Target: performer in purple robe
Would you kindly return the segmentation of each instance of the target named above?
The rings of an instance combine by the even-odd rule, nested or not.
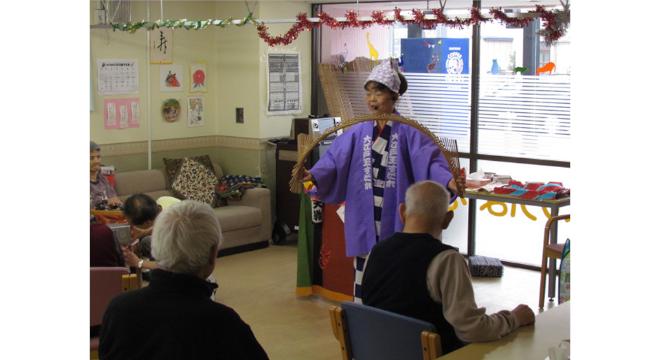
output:
[[[345,224],[346,256],[354,257],[355,277],[354,297],[356,302],[360,302],[361,280],[364,262],[372,247],[379,241],[402,229],[402,224],[397,214],[399,204],[405,202],[405,192],[410,185],[421,180],[433,180],[446,186],[453,194],[457,194],[457,187],[447,162],[440,150],[428,136],[414,128],[402,123],[382,120],[365,122],[352,126],[336,139],[328,150],[306,175],[304,180],[313,180],[319,200],[329,203],[345,203]],[[407,81],[390,60],[386,60],[374,68],[364,85],[367,104],[374,115],[396,113],[395,104],[398,99],[407,89]]]

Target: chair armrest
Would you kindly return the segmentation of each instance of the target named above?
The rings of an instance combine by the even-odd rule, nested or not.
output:
[[[271,207],[271,193],[269,189],[265,188],[254,188],[250,189],[247,189],[240,200],[228,200],[228,205],[237,205],[261,208],[262,217],[260,239],[265,240],[270,239],[272,230]]]

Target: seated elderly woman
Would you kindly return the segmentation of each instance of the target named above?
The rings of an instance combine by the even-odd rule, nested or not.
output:
[[[101,160],[100,147],[94,142],[90,140],[90,205],[91,209],[96,209],[105,205],[106,204],[111,208],[115,208],[121,206],[122,202],[117,196],[116,192],[107,179],[101,172]]]
[[[157,268],[157,263],[139,259],[151,258],[151,237],[155,220],[162,209],[153,198],[145,194],[133,194],[124,201],[123,213],[131,226],[131,238],[136,241],[133,247],[123,247],[123,254],[128,265],[139,268],[152,269]]]
[[[162,211],[156,219],[152,236],[151,248],[159,268],[152,270],[151,281],[147,287],[121,294],[112,300],[104,314],[100,335],[99,358],[107,359],[268,359],[267,354],[258,342],[250,328],[233,309],[210,299],[210,295],[217,286],[204,280],[213,272],[222,236],[220,224],[215,214],[209,205],[200,202],[185,200]]]

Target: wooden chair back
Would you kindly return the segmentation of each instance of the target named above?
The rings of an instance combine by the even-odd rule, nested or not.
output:
[[[343,360],[376,360],[392,360],[397,359],[432,360],[441,355],[441,348],[440,337],[432,324],[422,321],[365,305],[347,302],[341,304],[341,307],[331,306],[329,310],[333,332],[340,344]]]

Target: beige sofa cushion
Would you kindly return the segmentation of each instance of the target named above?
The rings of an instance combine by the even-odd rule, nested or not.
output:
[[[116,184],[116,191],[120,196],[141,193],[168,192],[167,189],[166,180],[162,170],[151,169],[153,170],[143,170],[123,172],[119,172],[115,174]]]
[[[221,207],[213,209],[217,215],[223,232],[252,227],[257,227],[261,225],[262,216],[260,208],[246,206],[234,205],[235,206]]]

